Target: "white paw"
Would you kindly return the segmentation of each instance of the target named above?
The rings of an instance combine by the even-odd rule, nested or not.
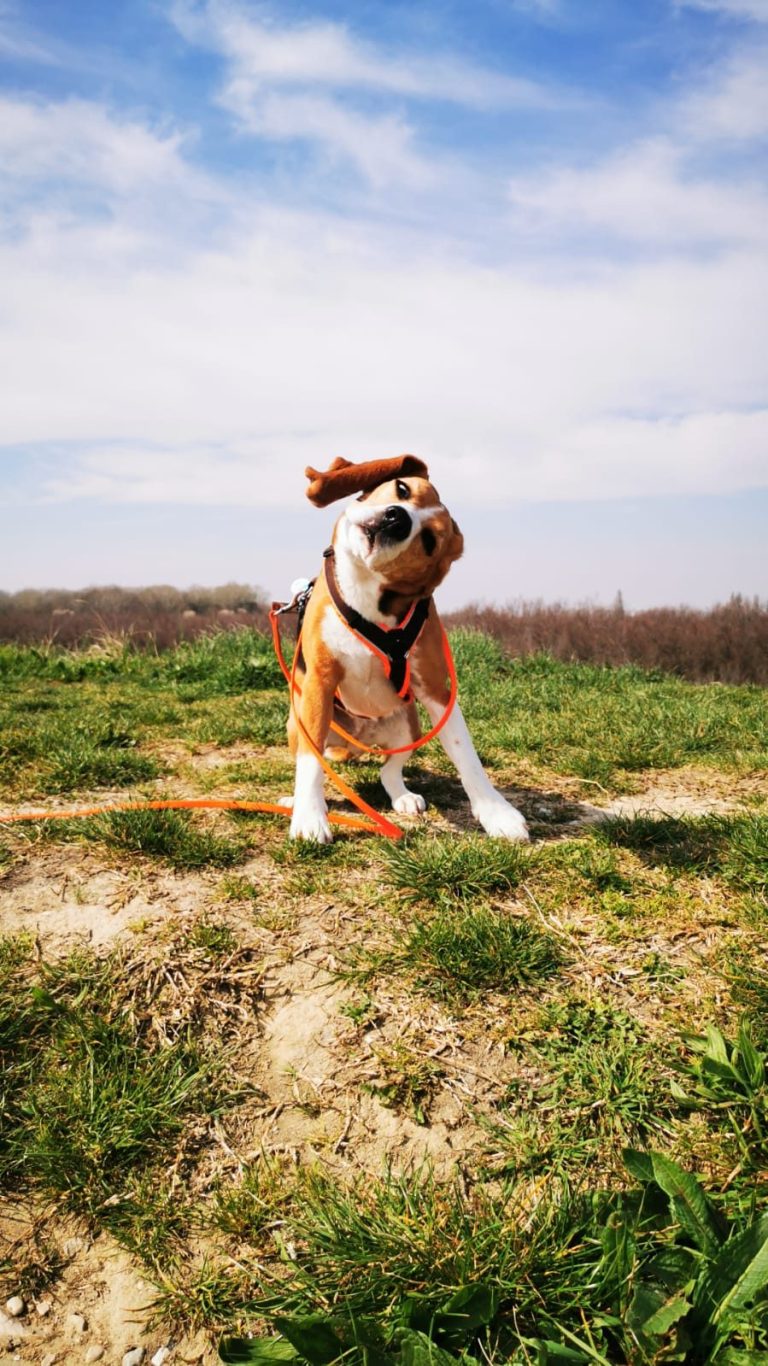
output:
[[[289,810],[292,810],[294,798],[292,794],[277,797],[276,804]]]
[[[319,844],[327,844],[332,842],[333,837],[330,824],[326,813],[322,812],[309,813],[303,817],[294,812],[290,828],[290,838],[295,839],[301,839],[315,842]]]
[[[474,810],[474,814],[486,832],[491,836],[516,841],[527,842],[530,838],[526,822],[522,814],[503,799],[478,803]]]
[[[411,791],[407,791],[392,801],[393,808],[398,814],[405,815],[417,815],[423,813],[426,809],[427,803],[422,795]]]

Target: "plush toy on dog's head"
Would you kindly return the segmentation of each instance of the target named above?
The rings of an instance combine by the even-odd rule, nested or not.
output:
[[[306,494],[318,508],[357,494],[357,500],[348,503],[334,529],[334,547],[345,551],[358,565],[375,574],[380,586],[398,598],[409,599],[430,596],[463,550],[463,536],[432,485],[426,464],[416,456],[406,454],[398,457],[355,464],[338,457],[324,473],[308,467],[305,474],[312,480]]]
[[[358,463],[350,462],[341,457],[336,458],[326,472],[319,472],[312,467],[306,467],[305,474],[311,481],[306,493],[310,501],[317,507],[325,507],[333,502],[357,493],[365,493],[390,480],[409,475],[428,479],[428,468],[418,457],[408,454],[392,458]]]

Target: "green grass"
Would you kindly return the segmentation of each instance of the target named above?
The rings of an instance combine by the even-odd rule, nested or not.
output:
[[[732,1136],[743,1168],[758,1172],[768,1171],[768,1061],[764,1052],[754,1040],[749,1026],[743,1022],[734,1040],[729,1040],[712,1024],[704,1036],[690,1035],[686,1040],[691,1053],[679,1066],[681,1081],[673,1085],[673,1094],[680,1103],[692,1109],[707,1112],[711,1119],[726,1127]]]
[[[7,965],[0,989],[0,1052],[3,1080],[2,1127],[0,1131],[0,1175],[12,1188],[25,1183],[63,1199],[74,1212],[94,1217],[112,1196],[122,1192],[130,1175],[154,1162],[159,1150],[176,1141],[190,1112],[209,1113],[218,1109],[223,1093],[212,1058],[185,1034],[163,1046],[123,1007],[111,978],[118,968],[117,957],[106,964],[79,955],[57,967],[44,967],[31,975],[19,961]]]
[[[743,1008],[752,1033],[760,1046],[768,1048],[768,962],[762,945],[757,945],[752,949],[739,945],[731,948],[725,966],[726,975],[734,1001]]]
[[[562,961],[562,954],[554,938],[540,930],[527,919],[482,904],[471,908],[464,906],[428,919],[417,918],[397,936],[395,952],[384,960],[383,967],[405,969],[412,975],[415,985],[441,1000],[457,1005],[475,1000],[486,991],[510,993],[546,979],[556,972]]]
[[[656,1154],[628,1152],[629,1190],[602,1191],[590,1196],[557,1182],[534,1206],[511,1184],[493,1195],[436,1182],[426,1169],[345,1186],[321,1172],[309,1172],[302,1182],[299,1212],[287,1221],[295,1252],[291,1273],[271,1285],[259,1285],[255,1305],[296,1349],[294,1360],[576,1363],[666,1360],[727,1362],[730,1348],[764,1348],[768,1344],[768,1304],[737,1297],[745,1249],[755,1256],[768,1241],[768,1224],[738,1214],[732,1221],[711,1203],[693,1176]],[[278,1359],[278,1337],[265,1337],[258,1343],[265,1356],[247,1355],[247,1339],[241,1339],[242,1357],[225,1355],[225,1360]],[[669,1316],[659,1312],[674,1292],[680,1298]],[[226,1343],[223,1351],[238,1352],[238,1342]]]
[[[193,743],[281,745],[287,712],[285,690],[268,638],[246,629],[204,636],[159,655],[113,642],[83,651],[5,645],[0,648],[0,733],[3,737],[2,781],[7,794],[21,796],[143,781],[158,775],[157,761],[145,747],[157,737],[179,737]],[[491,764],[509,764],[510,757],[621,790],[643,769],[698,764],[743,772],[768,768],[768,722],[761,688],[693,685],[672,677],[638,670],[561,663],[542,656],[521,660],[507,659],[497,642],[476,632],[461,630],[451,633],[460,677],[462,703],[480,752]],[[436,751],[430,767],[446,771],[447,763]],[[426,785],[431,793],[435,777],[427,773]]]
[[[768,827],[758,774],[768,766],[768,710],[759,688],[699,687],[643,671],[507,659],[493,640],[455,632],[463,710],[502,787],[515,783],[535,837],[529,848],[464,833],[468,803],[437,746],[421,754],[413,781],[440,809],[398,844],[346,835],[328,847],[287,841],[283,820],[139,811],[7,829],[0,837],[0,896],[32,934],[0,941],[0,1185],[37,1211],[33,1233],[0,1262],[6,1294],[55,1286],[64,1264],[57,1231],[63,1213],[117,1239],[155,1286],[155,1315],[167,1331],[238,1335],[258,1359],[365,1362],[367,1366],[500,1366],[504,1363],[737,1366],[768,1357],[765,1282],[741,1297],[727,1277],[763,1239],[768,1189],[766,914]],[[238,631],[154,656],[111,643],[89,652],[0,648],[0,776],[4,808],[43,797],[140,784],[142,794],[272,798],[290,788],[291,766],[283,741],[287,699],[265,638]],[[616,819],[580,831],[563,827],[595,793],[646,783],[645,770],[697,765],[690,783],[719,796],[754,791],[753,805],[719,816]],[[52,955],[48,909],[100,896],[100,853],[117,897],[139,895],[163,913],[130,923],[119,951]],[[288,1068],[271,1021],[292,999],[307,1053]],[[372,764],[345,767],[353,783],[384,804]],[[76,841],[94,846],[87,862],[51,846]],[[185,879],[152,876],[157,866],[185,871]],[[345,1000],[341,980],[361,983]]]
[[[449,908],[508,893],[517,887],[529,872],[534,856],[523,846],[482,836],[468,836],[449,840],[426,837],[400,841],[386,847],[387,876],[390,883],[404,900]]]
[[[43,679],[59,683],[80,683],[86,681],[107,683],[128,678],[149,687],[165,686],[174,688],[184,700],[272,688],[282,683],[282,675],[274,655],[270,639],[255,630],[242,628],[235,631],[215,632],[181,644],[161,654],[110,639],[83,650],[67,650],[54,645],[34,647],[0,644],[0,678],[10,683],[35,679]]]
[[[159,773],[158,765],[150,756],[137,752],[135,735],[114,720],[100,716],[79,718],[66,711],[52,714],[46,710],[40,723],[38,711],[24,712],[0,732],[0,761],[8,778],[32,769],[36,775],[37,791],[56,794],[97,787],[124,787],[155,778]],[[6,700],[6,712],[11,711]]]
[[[579,1172],[592,1162],[614,1171],[623,1146],[669,1137],[673,1102],[670,1086],[671,1056],[665,1061],[657,1046],[637,1020],[602,997],[567,994],[542,1006],[528,1030],[510,1041],[520,1065],[520,1078],[510,1089],[506,1106],[499,1111],[499,1124],[490,1124],[506,1169],[527,1172],[552,1171]]]
[[[236,841],[215,833],[199,825],[188,812],[181,810],[139,810],[135,811],[108,811],[95,816],[56,821],[55,823],[32,822],[25,828],[35,836],[58,841],[102,844],[115,852],[156,858],[180,871],[199,869],[209,865],[215,867],[231,867],[243,861],[247,854],[247,844],[241,839]]]
[[[563,773],[568,773],[609,786],[623,786],[628,776],[649,768],[672,768],[687,764],[700,764],[744,771],[768,768],[768,717],[764,688],[694,685],[671,676],[630,667],[617,668],[561,663],[543,655],[511,660],[498,643],[476,631],[460,630],[451,633],[464,707],[480,750],[493,762],[507,762],[510,754],[534,759]]]
[[[740,890],[764,893],[768,890],[768,816],[756,813],[740,813],[735,815],[709,815],[701,817],[642,816],[614,818],[601,824],[599,835],[608,844],[633,850],[644,861],[652,865],[709,876],[717,874],[729,885]]]

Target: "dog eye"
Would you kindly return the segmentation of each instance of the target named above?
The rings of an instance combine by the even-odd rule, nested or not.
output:
[[[410,490],[408,485],[402,480],[396,480],[396,490],[398,498],[402,500],[407,500],[410,496]]]

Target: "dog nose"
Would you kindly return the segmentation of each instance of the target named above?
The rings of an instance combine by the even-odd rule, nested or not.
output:
[[[410,533],[412,522],[409,512],[400,505],[389,505],[384,511],[381,517],[380,524],[381,531],[391,540],[402,540]]]

